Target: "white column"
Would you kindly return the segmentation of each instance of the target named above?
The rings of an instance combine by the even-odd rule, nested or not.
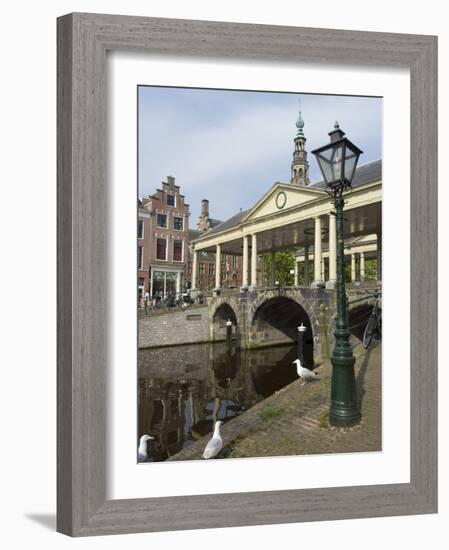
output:
[[[192,251],[193,256],[192,261],[192,274],[191,289],[193,290],[197,289],[197,282],[198,262],[198,254],[197,252],[194,248]]]
[[[354,282],[356,281],[356,262],[355,253],[351,253],[351,281]]]
[[[165,271],[164,273],[164,277],[163,294],[164,299],[166,296],[167,291],[166,288],[166,275],[167,275]]]
[[[218,288],[217,289],[221,287],[221,245],[217,243],[216,248],[216,259],[215,280],[215,288]]]
[[[248,271],[249,257],[248,253],[249,249],[249,235],[248,237],[247,235],[243,237],[243,269],[242,284],[243,288],[248,286]]]
[[[252,237],[252,241],[251,262],[251,285],[254,289],[257,285],[257,235],[253,233]]]
[[[304,286],[308,287],[310,283],[309,278],[309,245],[305,245],[304,248]]]
[[[361,252],[360,255],[360,280],[362,283],[365,279],[365,259],[364,252]]]
[[[299,260],[298,262],[295,258],[294,267],[294,286],[299,286]]]
[[[337,278],[337,250],[336,227],[336,216],[332,214],[329,214],[329,279],[327,287],[334,288],[336,284]]]
[[[150,283],[150,289],[149,293],[150,295],[150,299],[152,299],[153,295],[153,268],[151,268]]]
[[[275,278],[276,270],[275,253],[273,252],[271,252],[271,272],[270,285],[273,286],[275,285],[275,281],[276,277]]]
[[[321,235],[321,219],[319,216],[315,218],[315,228],[314,251],[314,281],[312,285],[314,287],[322,287],[323,283],[321,276],[321,262],[322,258]]]
[[[181,293],[181,272],[179,272],[177,273],[176,282],[176,292],[177,298],[179,298]]]
[[[382,281],[382,235],[381,233],[377,233],[377,279],[379,282]]]

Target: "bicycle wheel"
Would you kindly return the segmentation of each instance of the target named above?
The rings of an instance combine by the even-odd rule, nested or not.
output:
[[[363,346],[367,349],[371,343],[375,329],[376,329],[377,322],[375,316],[371,316],[369,319],[364,331],[363,338]]]

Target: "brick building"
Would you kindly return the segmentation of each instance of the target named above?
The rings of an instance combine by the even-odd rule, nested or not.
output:
[[[138,237],[137,241],[138,283],[138,297],[143,297],[147,291],[151,297],[163,297],[173,293],[178,294],[186,287],[190,287],[192,263],[190,256],[190,242],[221,224],[220,220],[209,218],[209,202],[206,198],[202,202],[201,214],[197,226],[198,230],[189,230],[189,206],[172,176],[168,176],[166,182],[162,182],[162,189],[157,189],[155,193],[138,201]],[[240,287],[242,280],[241,256],[233,255],[221,255],[222,288]],[[216,254],[204,252],[199,257],[198,288],[207,291],[215,287]]]
[[[180,192],[180,187],[176,185],[174,177],[168,176],[166,182],[162,182],[162,189],[157,189],[155,193],[138,201],[138,238],[137,242],[138,282],[138,293],[140,298],[147,292],[152,296],[163,296],[174,293],[180,293],[185,279],[185,275],[188,259],[189,237],[189,205],[185,203],[185,198]]]

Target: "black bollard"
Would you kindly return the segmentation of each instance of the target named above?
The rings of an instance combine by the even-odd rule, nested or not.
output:
[[[233,325],[231,320],[229,318],[228,321],[226,323],[226,339],[229,350],[231,348],[232,332],[232,327]]]
[[[304,334],[307,329],[303,324],[302,322],[301,324],[298,328],[297,326],[298,332],[298,341],[297,339],[298,347],[298,358],[301,362],[301,365],[304,366]]]

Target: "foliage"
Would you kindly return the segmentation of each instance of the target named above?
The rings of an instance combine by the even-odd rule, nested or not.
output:
[[[264,409],[260,414],[263,420],[266,420],[274,418],[284,413],[285,412],[285,408],[277,406],[272,406]]]
[[[281,286],[293,286],[294,282],[294,275],[289,272],[294,269],[294,250],[287,250],[285,251],[280,251],[275,253],[275,266],[274,281],[278,281]],[[265,254],[261,257],[262,268],[265,280],[265,284],[270,285],[273,278],[272,275],[272,258],[271,253]]]
[[[325,429],[329,427],[329,420],[328,422],[329,416],[329,411],[325,411],[325,412],[321,414],[318,420],[320,428]]]
[[[294,250],[279,251],[275,253],[275,265],[274,281],[278,281],[281,286],[293,286],[294,282],[294,275],[290,272],[294,270]],[[269,253],[261,256],[262,285],[270,286],[272,279],[272,255]],[[365,281],[375,281],[377,278],[377,260],[374,258],[365,260]],[[351,259],[350,255],[345,255],[345,279],[347,283],[351,283]],[[301,261],[298,265],[298,276],[299,286],[305,283],[305,262]],[[309,260],[309,283],[314,280],[314,262]],[[357,280],[359,280],[360,266],[360,255],[356,253],[356,268]],[[326,257],[324,261],[325,269],[325,276],[327,281],[329,274],[329,261]]]
[[[365,280],[372,281],[378,280],[377,279],[377,260],[375,259],[369,259],[365,260]]]

